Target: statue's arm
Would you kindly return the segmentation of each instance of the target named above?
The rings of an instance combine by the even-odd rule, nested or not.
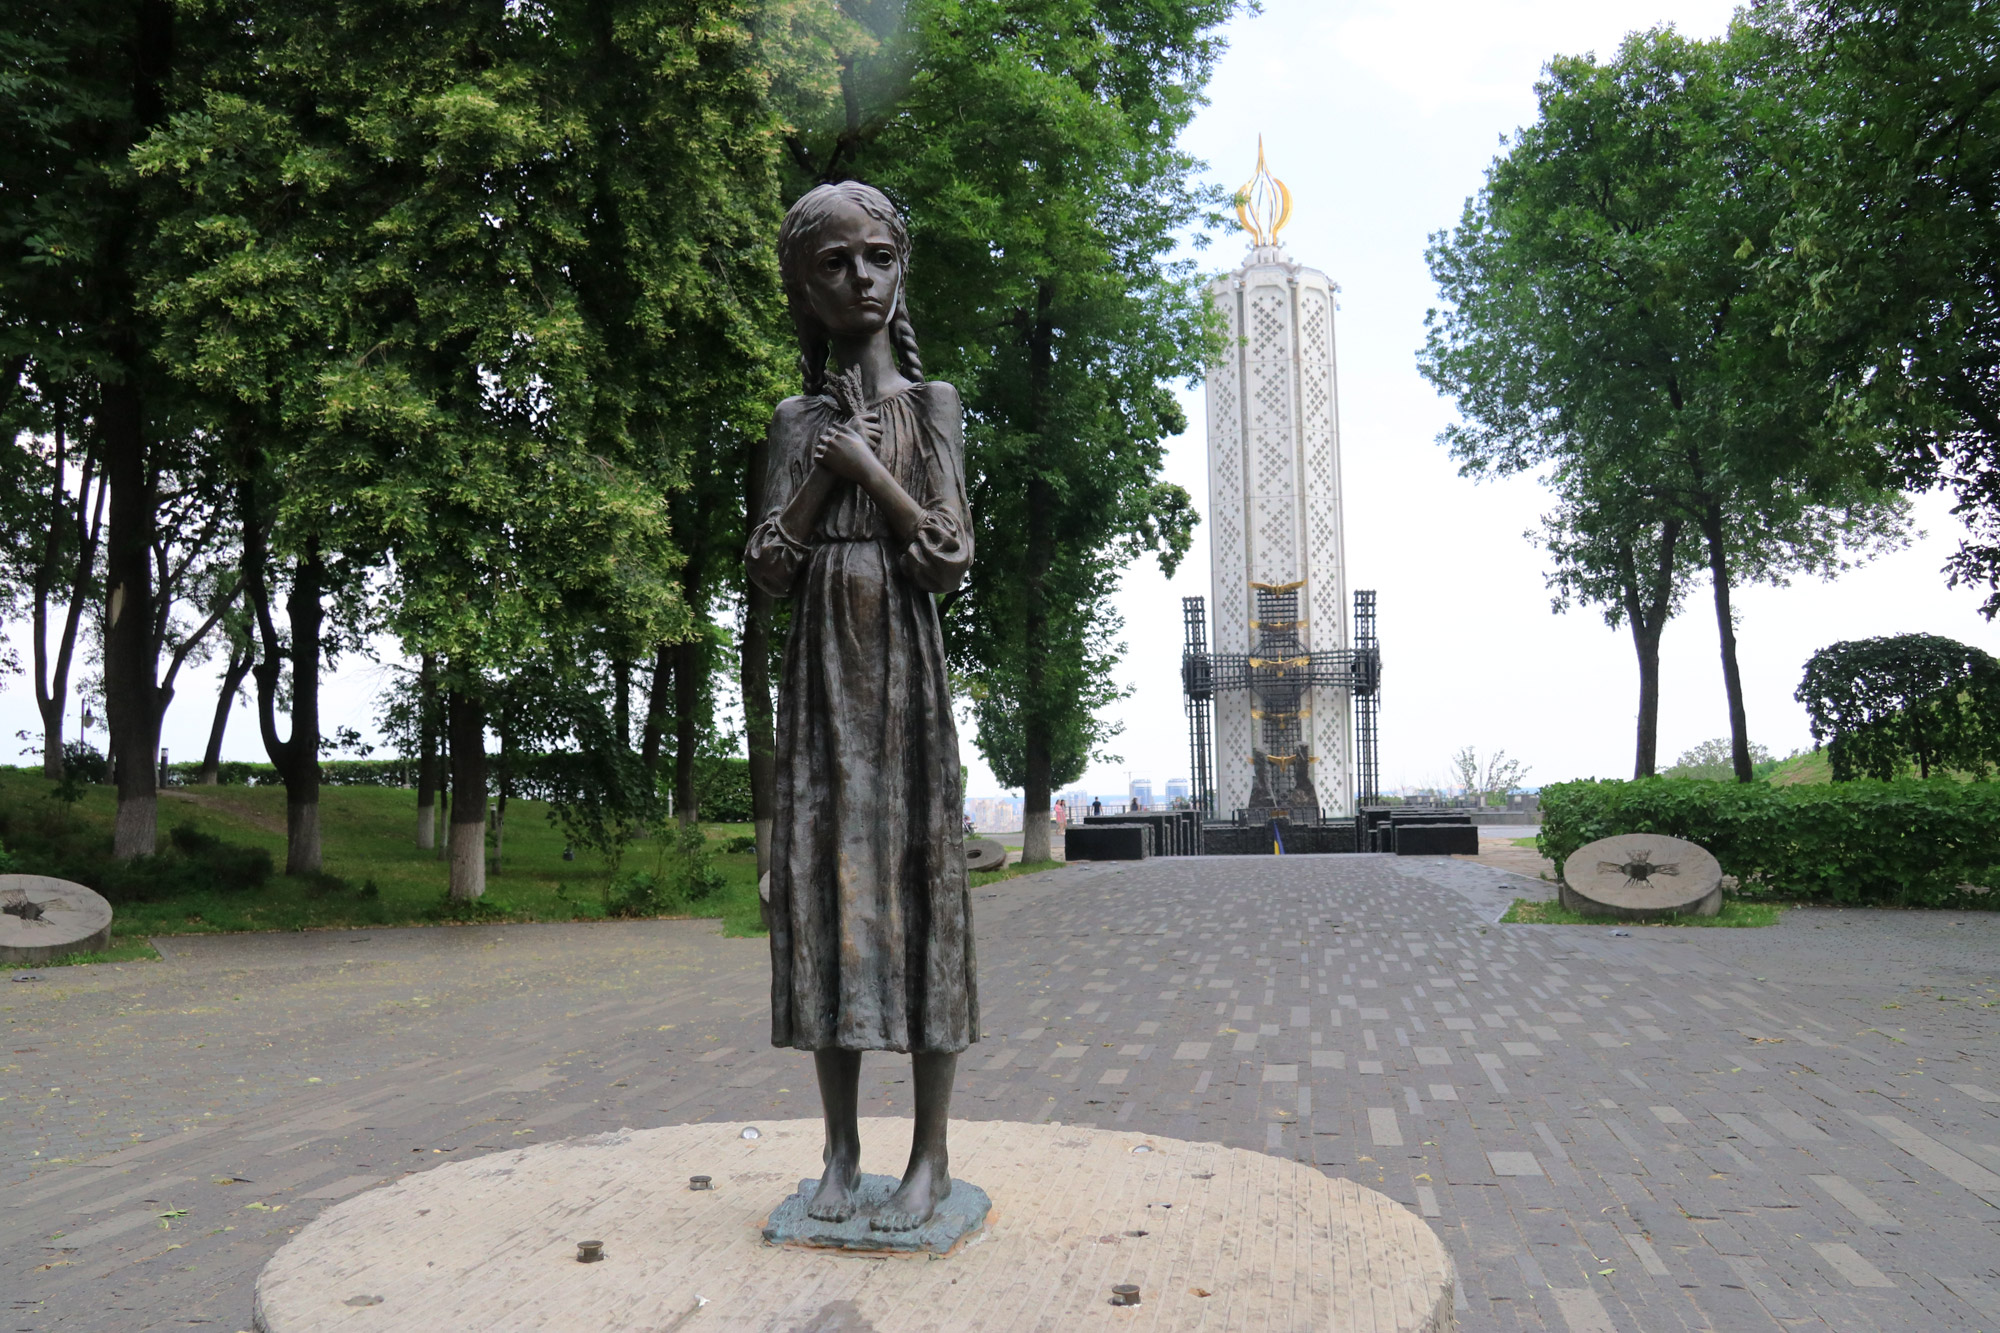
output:
[[[973,530],[965,483],[962,403],[953,385],[933,380],[925,389],[926,460],[924,496],[917,523],[906,540],[907,548],[901,564],[905,575],[928,592],[947,593],[958,587],[971,568],[974,552]]]
[[[837,480],[813,464],[803,436],[808,420],[802,398],[787,399],[775,412],[768,434],[766,483],[763,492],[767,508],[763,515],[751,515],[751,530],[745,554],[748,575],[760,588],[774,596],[789,596],[799,571],[808,556],[811,531]],[[806,473],[802,482],[794,480],[800,471]]]

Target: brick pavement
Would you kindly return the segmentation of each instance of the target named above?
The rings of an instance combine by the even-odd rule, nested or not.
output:
[[[1764,932],[1495,926],[1492,918],[1532,885],[1481,865],[1441,858],[1324,857],[1173,860],[1070,868],[980,891],[977,901],[985,1038],[962,1062],[959,1115],[1125,1127],[1290,1155],[1388,1193],[1430,1219],[1458,1260],[1466,1330],[2000,1329],[2000,1073],[1995,1035],[2000,916],[1798,911]],[[168,962],[55,970],[28,984],[0,980],[0,1186],[0,1330],[247,1329],[249,1287],[265,1258],[319,1208],[387,1178],[461,1155],[630,1125],[808,1116],[817,1110],[807,1057],[768,1048],[763,942],[721,940],[709,923],[641,922],[190,938],[164,941]],[[908,1114],[907,1062],[878,1056],[866,1063],[864,1113]],[[869,1170],[894,1171],[903,1147],[869,1144]]]

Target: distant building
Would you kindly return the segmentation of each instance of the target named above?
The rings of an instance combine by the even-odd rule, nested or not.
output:
[[[1080,789],[1062,793],[1058,799],[1064,802],[1072,819],[1080,819],[1087,812],[1093,798],[1089,793]]]
[[[1150,809],[1153,803],[1151,779],[1133,779],[1130,784],[1128,802],[1136,801],[1141,809]]]
[[[964,801],[964,812],[982,836],[1023,830],[1022,809],[1022,797],[1003,796],[969,797]]]
[[[1165,785],[1165,793],[1168,801],[1184,800],[1190,797],[1191,793],[1190,781],[1185,778],[1174,778],[1167,781]]]

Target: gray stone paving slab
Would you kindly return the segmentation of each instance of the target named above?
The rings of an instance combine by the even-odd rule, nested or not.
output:
[[[959,1116],[1095,1124],[1273,1151],[1388,1193],[1431,1221],[1458,1260],[1465,1330],[2000,1329],[1999,915],[1799,910],[1767,930],[1497,926],[1507,902],[1547,886],[1451,858],[1169,858],[1066,869],[978,891],[984,1038],[960,1066]],[[723,940],[706,923],[636,922],[202,937],[163,941],[167,962],[50,970],[48,982],[0,988],[0,1189],[0,1280],[16,1329],[137,1333],[194,1326],[247,1329],[250,1280],[277,1246],[336,1197],[464,1155],[630,1126],[816,1115],[810,1058],[769,1048],[764,942]],[[863,1069],[866,1114],[909,1114],[908,1061],[872,1056]],[[870,1146],[869,1169],[898,1167],[897,1145]]]

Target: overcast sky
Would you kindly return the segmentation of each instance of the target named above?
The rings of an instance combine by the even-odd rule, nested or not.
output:
[[[1531,766],[1529,782],[1630,774],[1636,678],[1629,638],[1588,611],[1550,614],[1543,552],[1522,536],[1547,504],[1531,479],[1477,485],[1459,478],[1436,438],[1452,413],[1415,371],[1433,290],[1422,257],[1428,235],[1455,222],[1504,136],[1533,117],[1535,77],[1554,53],[1611,52],[1625,32],[1667,22],[1694,36],[1720,34],[1732,8],[1715,0],[1265,0],[1261,16],[1240,20],[1188,143],[1226,189],[1248,178],[1261,132],[1271,169],[1291,186],[1296,210],[1283,238],[1295,259],[1327,271],[1343,290],[1337,328],[1350,588],[1378,589],[1385,670],[1382,742],[1384,780],[1392,788],[1442,780],[1454,750],[1503,748]],[[1752,738],[1780,755],[1811,744],[1801,708],[1790,698],[1807,655],[1834,640],[1913,631],[1942,634],[2000,653],[2000,632],[1978,617],[1974,593],[1947,590],[1938,572],[1960,529],[1940,500],[1918,502],[1924,539],[1837,583],[1741,590],[1739,638]],[[1165,581],[1151,562],[1130,572],[1117,596],[1129,651],[1117,677],[1136,691],[1114,711],[1125,730],[1081,785],[1104,795],[1125,790],[1128,773],[1162,784],[1189,768],[1178,676],[1181,595],[1209,595],[1209,554],[1204,530],[1176,579]],[[1703,592],[1664,636],[1662,761],[1727,729],[1712,609]],[[165,741],[176,758],[199,758],[214,698],[214,673],[192,671],[168,717]],[[386,667],[353,662],[328,683],[327,719],[367,730]],[[1206,508],[1205,412],[1198,386],[1185,394],[1192,431],[1172,444],[1167,472]],[[29,681],[17,675],[0,691],[0,727],[39,732]],[[251,715],[239,708],[226,746],[230,757],[263,759]],[[1206,250],[1203,263],[1218,270],[1240,263],[1243,241],[1231,235]],[[966,735],[971,795],[1000,792]]]
[[[1542,549],[1522,536],[1548,505],[1529,478],[1477,485],[1461,478],[1436,438],[1454,413],[1415,370],[1425,314],[1436,298],[1423,258],[1427,236],[1455,222],[1505,136],[1535,116],[1534,80],[1553,54],[1611,53],[1627,31],[1668,23],[1693,36],[1720,35],[1733,7],[1713,0],[1341,0],[1266,0],[1261,16],[1240,21],[1188,143],[1227,189],[1250,176],[1260,132],[1271,169],[1291,187],[1295,213],[1282,238],[1297,261],[1325,270],[1341,287],[1337,342],[1350,588],[1378,589],[1385,672],[1381,740],[1384,781],[1392,788],[1440,781],[1459,747],[1502,748],[1530,765],[1530,782],[1631,774],[1637,675],[1629,637],[1589,611],[1551,614]],[[1946,589],[1938,572],[1961,528],[1936,496],[1918,502],[1923,540],[1837,582],[1742,590],[1736,597],[1751,738],[1780,755],[1812,745],[1802,709],[1791,697],[1808,654],[1835,640],[1923,630],[2000,651],[2000,634],[1977,615],[1975,594]],[[1151,564],[1130,573],[1118,597],[1130,650],[1120,677],[1137,690],[1118,710],[1126,731],[1111,747],[1124,762],[1095,766],[1081,784],[1098,793],[1123,792],[1128,773],[1162,782],[1189,770],[1178,680],[1178,598],[1210,593],[1206,532],[1171,583]],[[1663,642],[1662,761],[1728,730],[1712,603],[1704,587],[1667,631]],[[1167,473],[1206,506],[1205,412],[1199,387],[1186,395],[1193,430],[1174,444]],[[1210,247],[1206,264],[1219,270],[1241,262],[1244,242],[1233,236]],[[974,792],[998,789],[975,761]]]

